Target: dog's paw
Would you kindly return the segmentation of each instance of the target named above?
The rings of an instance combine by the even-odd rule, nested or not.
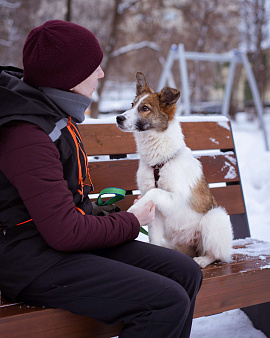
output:
[[[138,206],[134,205],[132,205],[127,211],[127,212],[131,212],[132,214],[136,209],[137,211]]]
[[[196,263],[202,268],[204,268],[215,261],[215,259],[210,257],[211,256],[198,256],[200,257],[195,257],[193,258]]]
[[[127,210],[128,212],[132,212],[141,208],[150,200],[146,197],[148,196],[143,196],[142,198],[138,199],[136,203],[135,203]]]

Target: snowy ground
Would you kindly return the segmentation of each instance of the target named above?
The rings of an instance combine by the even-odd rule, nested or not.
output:
[[[261,131],[258,127],[258,121],[249,122],[245,113],[238,113],[236,121],[232,123],[233,128],[234,140],[236,144],[237,154],[247,210],[252,239],[253,238],[270,242],[270,219],[269,215],[270,205],[270,152],[265,151],[265,145],[263,136]],[[227,338],[267,338],[262,332],[255,329],[249,319],[242,311],[238,309],[207,317],[198,318],[194,320],[191,334],[191,338]],[[270,113],[265,118],[265,123],[268,133],[269,145],[270,143]]]
[[[248,122],[245,114],[241,113],[233,124],[233,132],[236,145],[237,153],[239,164],[248,216],[251,233],[252,237],[255,238],[265,240],[270,242],[270,220],[269,216],[270,204],[270,151],[266,151],[262,132],[258,127],[258,121]],[[267,114],[265,118],[265,124],[268,136],[268,142],[270,148],[270,114]]]

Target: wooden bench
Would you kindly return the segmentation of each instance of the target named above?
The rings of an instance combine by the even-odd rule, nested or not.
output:
[[[269,317],[270,309],[270,250],[262,255],[248,255],[248,249],[255,245],[268,249],[269,243],[258,243],[244,240],[237,242],[232,262],[226,264],[222,263],[215,263],[202,270],[204,278],[197,300],[194,317],[206,316],[237,308],[243,308],[253,321],[255,327],[262,329],[266,334],[270,335]],[[248,223],[230,122],[224,118],[218,116],[215,121],[208,118],[198,118],[194,120],[182,118],[181,123],[187,145],[192,149],[203,165],[204,172],[214,195],[219,203],[224,206],[230,215],[234,230],[235,238],[245,238],[250,236]],[[118,203],[122,210],[126,210],[132,203],[135,197],[133,192],[137,189],[135,178],[138,162],[133,134],[121,132],[113,123],[97,123],[93,124],[81,124],[80,128],[85,148],[91,159],[89,166],[96,194],[106,187],[121,187],[127,191],[126,199]],[[113,337],[119,334],[122,324],[114,325],[106,325],[90,318],[75,315],[63,310],[28,306],[24,304],[12,304],[2,296],[0,310],[0,336],[5,338],[24,337],[72,337],[76,338],[85,337]],[[246,248],[242,254],[240,248]]]

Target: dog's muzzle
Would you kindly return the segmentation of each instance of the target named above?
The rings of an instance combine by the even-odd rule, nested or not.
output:
[[[117,123],[120,127],[126,119],[126,117],[122,115],[120,115],[116,117],[116,118]]]

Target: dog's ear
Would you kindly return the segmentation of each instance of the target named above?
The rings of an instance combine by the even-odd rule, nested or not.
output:
[[[137,72],[136,75],[136,81],[137,79],[136,88],[136,95],[138,96],[143,93],[153,93],[153,91],[149,86],[147,82],[143,73],[141,72]]]
[[[159,93],[158,92],[160,104],[164,107],[176,103],[180,96],[180,92],[179,90],[168,87],[164,87]]]

